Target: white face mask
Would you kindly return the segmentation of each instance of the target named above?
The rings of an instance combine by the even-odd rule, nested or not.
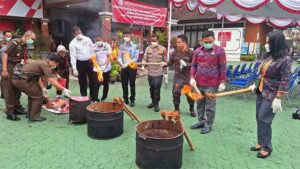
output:
[[[158,46],[158,42],[151,42],[152,47],[157,47]]]
[[[130,38],[128,37],[124,37],[124,40],[127,44],[130,40]]]
[[[83,38],[82,34],[80,34],[76,36],[76,39],[79,40],[83,39]]]
[[[268,52],[270,52],[270,48],[269,44],[265,44],[265,47],[264,45],[266,52],[270,53]]]
[[[103,46],[103,41],[100,41],[96,42],[96,45],[99,47]]]

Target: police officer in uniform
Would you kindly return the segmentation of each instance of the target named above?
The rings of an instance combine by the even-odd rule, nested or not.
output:
[[[12,84],[13,72],[13,70],[17,64],[21,62],[21,60],[26,59],[27,51],[27,45],[32,45],[36,36],[34,32],[32,31],[26,31],[22,38],[18,39],[14,39],[10,41],[7,45],[5,50],[2,55],[2,62],[3,66],[2,71],[2,82],[6,107],[7,120],[17,121],[21,119],[16,115],[19,114],[26,114],[25,110],[24,109],[20,104],[20,102],[21,92],[17,90],[16,89]]]
[[[43,97],[48,97],[49,93],[42,82],[41,77],[45,77],[49,83],[53,85],[58,90],[64,92],[65,96],[70,97],[70,91],[59,84],[55,78],[54,70],[58,65],[60,61],[60,57],[52,53],[47,60],[38,60],[32,61],[27,64],[23,65],[17,65],[14,71],[14,76],[12,82],[18,91],[23,92],[28,96],[28,112],[29,122],[34,122],[43,121],[47,119],[44,117],[40,117],[41,110],[43,101]]]
[[[174,75],[173,90],[173,101],[175,109],[175,111],[180,111],[179,107],[180,103],[181,90],[184,85],[189,85],[190,79],[190,72],[192,59],[193,55],[193,51],[192,50],[188,48],[187,39],[188,38],[184,35],[181,35],[177,36],[177,42],[176,40],[177,47],[171,55],[168,65],[170,66],[173,65],[175,71]],[[191,116],[194,117],[196,116],[196,111],[195,113],[194,107],[195,101],[189,97],[187,95],[187,100],[189,104],[189,108]]]
[[[152,102],[146,107],[149,108],[153,108],[154,106],[154,111],[159,113],[160,109],[159,108],[160,94],[161,84],[162,86],[163,75],[167,74],[167,67],[163,67],[163,65],[159,66],[146,66],[147,71],[148,75],[148,78],[150,94]],[[146,48],[143,60],[144,63],[167,63],[167,55],[166,48],[158,44],[158,42],[159,38],[155,35],[153,35],[151,40],[151,44],[150,46]]]
[[[108,95],[110,78],[110,74],[112,66],[111,63],[110,56],[112,53],[112,49],[109,43],[105,42],[102,41],[104,40],[100,37],[96,37],[95,40],[96,41],[94,45],[93,50],[96,56],[97,62],[100,67],[100,68],[103,73],[103,82],[98,82],[98,80],[97,80],[95,88],[96,94],[97,95],[96,98],[98,98],[98,93],[101,85],[103,85],[103,93],[101,99],[101,101],[107,100],[106,99]],[[97,75],[96,72],[95,75]]]
[[[123,93],[123,97],[126,104],[129,104],[128,91],[128,81],[130,85],[130,94],[131,92],[130,101],[130,106],[133,107],[135,106],[135,94],[136,96],[135,83],[136,79],[137,71],[136,69],[132,69],[129,65],[130,62],[137,62],[139,57],[139,51],[136,44],[133,43],[130,38],[130,33],[125,33],[127,34],[123,34],[125,43],[120,46],[119,51],[119,55],[118,60],[122,67],[121,73],[121,77]],[[127,58],[128,54],[130,58]]]
[[[8,30],[4,30],[6,31],[3,31],[3,39],[4,40],[0,41],[0,57],[2,56],[2,52],[4,52],[6,48],[6,44],[12,39],[12,32]],[[0,84],[1,86],[1,98],[4,98],[4,96],[2,88],[2,80]],[[2,71],[2,59],[0,59],[0,74]]]

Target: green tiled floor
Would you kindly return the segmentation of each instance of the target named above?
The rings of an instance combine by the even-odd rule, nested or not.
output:
[[[1,115],[0,122],[0,169],[40,169],[44,168],[63,169],[81,169],[85,168],[106,169],[132,169],[137,168],[135,164],[135,128],[136,122],[131,120],[125,115],[124,126],[124,134],[117,138],[110,140],[96,140],[90,139],[87,135],[87,129],[86,125],[68,125],[68,115],[55,115],[43,110],[42,115],[47,117],[47,121],[40,123],[29,124],[23,116],[20,122],[13,122],[6,120],[4,114]],[[213,132],[207,135],[201,135],[198,130],[193,130],[187,129],[191,136],[196,146],[196,152],[190,152],[187,142],[184,142],[183,157],[183,169],[228,169],[232,168],[237,169],[294,169],[299,168],[300,164],[300,120],[291,120],[291,114],[294,107],[300,106],[299,97],[292,98],[292,103],[286,103],[284,106],[284,111],[277,114],[273,124],[273,141],[274,151],[270,158],[264,160],[256,158],[255,153],[249,151],[249,147],[256,143],[255,100],[255,95],[247,95],[248,100],[244,102],[243,95],[221,98],[217,100],[217,112]],[[144,120],[157,119],[161,119],[160,114],[145,108],[150,101],[146,77],[137,79],[137,96],[136,107],[132,109]],[[168,89],[162,88],[161,109],[173,109],[172,103],[171,86],[170,82]],[[181,110],[183,114],[183,121],[187,127],[196,122],[196,118],[190,117],[187,111],[188,107],[186,99],[182,97],[182,103]],[[120,96],[122,92],[121,85],[118,83],[110,86],[109,99]],[[77,82],[71,81],[71,89],[74,96],[79,94]],[[26,106],[27,100],[24,95],[21,102]],[[4,108],[4,103],[1,99],[0,104],[2,111]]]

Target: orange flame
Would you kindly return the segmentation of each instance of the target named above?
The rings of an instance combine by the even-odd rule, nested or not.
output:
[[[172,121],[175,120],[173,121],[178,122],[180,119],[180,113],[177,111],[163,111],[162,110],[161,115],[164,120]]]
[[[181,88],[181,93],[182,95],[186,95],[190,97],[191,99],[195,100],[199,100],[203,99],[203,98],[202,94],[195,93],[192,91],[192,87],[189,85],[184,85],[182,89]]]
[[[137,69],[138,65],[136,63],[132,61],[132,62],[129,63],[129,67],[135,70]]]
[[[118,54],[119,49],[117,48],[116,48],[112,51],[111,58],[112,62],[113,61],[117,60]]]

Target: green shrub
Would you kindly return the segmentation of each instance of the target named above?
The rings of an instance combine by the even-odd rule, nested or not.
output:
[[[254,61],[256,57],[255,56],[254,54],[249,54],[247,55],[241,55],[240,59],[242,60],[240,61]]]

